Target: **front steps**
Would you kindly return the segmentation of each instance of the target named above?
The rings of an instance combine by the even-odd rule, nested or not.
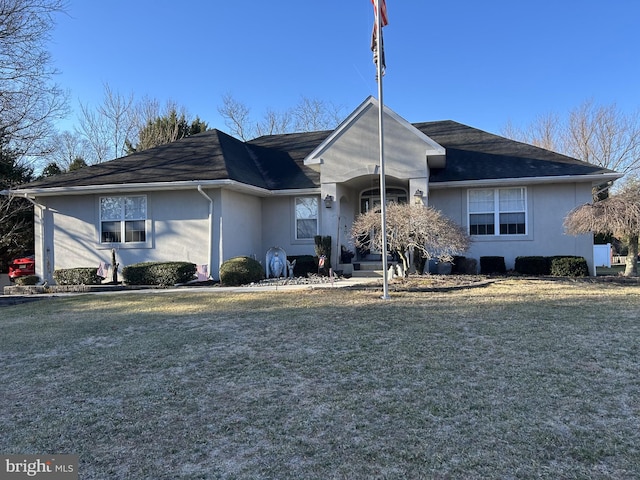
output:
[[[353,267],[353,271],[352,276],[358,278],[384,278],[384,274],[383,265],[381,260],[377,261],[364,261],[354,262]],[[396,265],[398,263],[390,260],[388,262],[388,266]]]

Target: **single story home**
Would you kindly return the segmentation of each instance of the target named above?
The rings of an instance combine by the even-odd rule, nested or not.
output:
[[[281,247],[289,255],[314,255],[314,235],[332,236],[332,266],[337,269],[342,245],[354,251],[349,229],[356,216],[380,203],[378,122],[379,102],[370,96],[333,131],[269,135],[243,142],[216,129],[121,158],[30,183],[2,193],[29,198],[35,206],[36,274],[51,283],[53,270],[110,263],[112,248],[121,267],[143,261],[186,261],[207,266],[211,277],[218,280],[220,264],[231,257],[251,255],[263,262],[270,247]],[[433,206],[465,228],[473,240],[466,257],[504,256],[507,268],[513,268],[517,255],[576,255],[585,257],[593,269],[593,236],[567,236],[563,230],[563,219],[572,208],[592,200],[592,188],[622,177],[618,173],[553,152],[511,140],[449,120],[411,124],[384,105],[384,137],[386,200]]]

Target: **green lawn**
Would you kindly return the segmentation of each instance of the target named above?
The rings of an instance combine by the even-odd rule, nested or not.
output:
[[[382,478],[488,479],[549,478],[627,479],[640,478],[640,286],[575,281],[510,279],[497,281],[484,287],[437,292],[392,292],[392,301],[382,301],[378,290],[325,289],[309,291],[237,294],[189,291],[67,297],[1,308],[0,365],[0,453],[78,453],[81,479],[165,479],[230,478],[359,479]]]

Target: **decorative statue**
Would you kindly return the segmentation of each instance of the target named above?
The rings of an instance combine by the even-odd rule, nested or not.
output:
[[[288,277],[292,279],[294,278],[294,268],[296,264],[297,260],[294,260],[291,262],[287,260],[287,263]]]
[[[266,254],[266,264],[265,268],[266,278],[277,278],[287,275],[287,267],[286,252],[282,248],[276,247],[271,247]]]
[[[280,277],[283,272],[283,263],[281,259],[279,257],[279,252],[275,252],[272,257],[270,263],[271,274],[276,278]]]

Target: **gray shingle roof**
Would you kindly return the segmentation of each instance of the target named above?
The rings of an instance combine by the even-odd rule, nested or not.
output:
[[[433,169],[430,173],[430,182],[443,182],[493,179],[583,175],[593,175],[613,172],[607,169],[563,155],[527,144],[515,141],[452,121],[440,121],[414,124],[415,127],[446,148],[446,167],[442,169]]]
[[[248,142],[242,142],[218,130],[211,130],[206,132],[128,156],[30,183],[21,188],[66,187],[215,180],[234,180],[241,183],[271,190],[312,188],[320,185],[319,173],[304,165],[304,159],[333,132],[325,131],[263,136]],[[431,170],[430,182],[444,182],[490,179],[602,174],[612,171],[546,150],[511,140],[451,121],[416,123],[415,127],[446,148],[446,168]]]

